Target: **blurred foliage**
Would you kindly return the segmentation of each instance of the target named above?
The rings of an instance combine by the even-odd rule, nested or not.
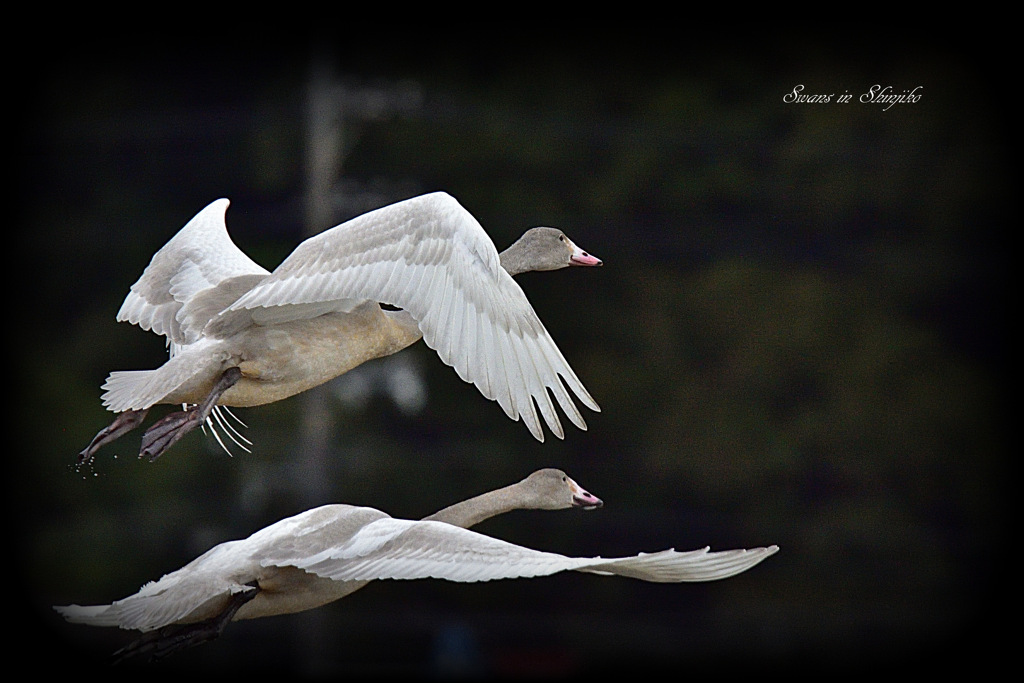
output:
[[[9,499],[26,532],[17,551],[33,608],[51,625],[48,605],[120,598],[222,540],[239,537],[312,504],[335,501],[374,505],[396,516],[418,517],[546,466],[561,466],[608,504],[594,513],[516,513],[484,523],[480,530],[543,549],[606,556],[669,547],[781,545],[782,553],[743,577],[713,585],[662,587],[573,576],[489,586],[390,585],[373,587],[317,614],[235,625],[239,634],[182,660],[212,666],[245,656],[258,665],[277,654],[292,667],[322,654],[351,666],[377,666],[379,642],[409,637],[409,659],[429,659],[429,616],[474,625],[479,647],[507,666],[532,648],[556,648],[566,667],[628,658],[698,663],[709,658],[907,658],[979,625],[998,572],[1002,511],[1006,266],[1003,120],[988,101],[961,98],[979,74],[962,55],[927,50],[859,63],[811,51],[765,59],[740,50],[710,59],[650,47],[625,59],[621,51],[537,49],[513,59],[444,52],[432,60],[338,52],[336,71],[349,92],[414,83],[424,98],[415,113],[344,120],[339,223],[359,201],[384,203],[440,188],[459,198],[504,249],[526,225],[555,224],[606,263],[604,269],[523,275],[520,283],[603,412],[586,416],[590,429],[539,444],[420,345],[403,353],[422,376],[429,399],[420,413],[404,413],[382,394],[361,405],[339,401],[344,385],[240,414],[256,447],[229,459],[207,438],[191,436],[155,464],[135,460],[135,434],[100,452],[94,472],[74,473],[73,456],[107,420],[97,390],[110,369],[155,367],[165,354],[160,340],[112,320],[121,300],[154,251],[210,199],[229,195],[228,229],[240,247],[270,269],[303,238],[305,59],[277,55],[116,61],[58,58],[39,72],[26,115],[21,252],[38,272],[15,344],[20,384],[14,422],[23,435]],[[785,105],[781,97],[800,82],[811,92],[863,92],[877,81],[898,89],[924,85],[924,98],[915,105]],[[303,419],[311,416],[328,437],[331,459],[311,465],[302,459]],[[123,643],[123,634],[95,635],[56,624],[69,641]],[[323,650],[281,641],[315,628]],[[566,622],[563,609],[596,625],[589,634]],[[530,623],[537,641],[512,628]]]

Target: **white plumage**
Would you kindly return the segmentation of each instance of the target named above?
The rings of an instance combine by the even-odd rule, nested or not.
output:
[[[692,582],[724,579],[745,571],[778,551],[778,546],[713,552],[708,547],[683,553],[672,549],[620,558],[572,557],[528,548],[434,519],[416,521],[393,518],[373,508],[336,504],[315,508],[278,522],[245,539],[220,544],[178,570],[144,586],[138,593],[108,605],[55,607],[67,620],[78,623],[151,631],[174,623],[191,623],[216,617],[233,594],[260,589],[257,595],[240,609],[235,619],[260,617],[315,607],[348,594],[372,580],[433,578],[459,582],[473,582],[544,576],[571,570],[607,575],[618,575],[651,582]]]
[[[450,196],[438,191],[377,209],[305,240],[271,273],[251,260],[230,241],[224,220],[229,201],[221,198],[207,206],[156,254],[121,306],[117,318],[167,337],[171,358],[156,370],[114,371],[104,385],[103,404],[115,413],[142,413],[157,404],[207,404],[206,414],[177,420],[163,431],[185,431],[206,420],[217,406],[253,406],[277,401],[328,381],[368,360],[394,353],[422,338],[464,380],[474,384],[484,396],[497,402],[512,420],[523,420],[536,439],[545,439],[536,410],[556,436],[565,436],[551,397],[577,427],[587,428],[572,395],[595,412],[598,406],[560,352],[512,275],[525,270],[548,270],[574,265],[598,265],[602,262],[576,247],[563,233],[550,228],[533,228],[501,255],[475,218]],[[141,422],[142,415],[126,416],[99,434],[79,457],[84,462],[100,447]],[[167,442],[142,448],[155,458],[181,435],[172,433]],[[218,384],[231,367],[241,372]],[[402,310],[382,310],[379,304],[388,304]]]
[[[673,549],[622,558],[579,558],[531,549],[441,522],[380,518],[363,527],[344,544],[306,557],[275,558],[269,563],[295,566],[323,577],[341,581],[388,579],[409,579],[432,578],[460,582],[472,582],[544,576],[570,570],[612,575],[617,574],[652,582],[689,582],[722,579],[744,571],[777,551],[777,547],[711,552],[709,547],[687,552],[678,552]]]

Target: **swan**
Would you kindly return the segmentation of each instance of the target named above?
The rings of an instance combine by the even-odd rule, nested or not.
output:
[[[231,434],[219,408],[256,406],[282,400],[337,377],[367,361],[399,352],[422,338],[464,381],[473,383],[486,398],[496,401],[512,420],[522,419],[535,438],[545,440],[536,409],[555,435],[565,438],[550,395],[579,429],[587,427],[565,385],[591,410],[601,410],[567,363],[512,275],[531,270],[553,270],[570,266],[601,266],[602,261],[579,248],[561,231],[548,227],[532,228],[500,255],[479,222],[449,194],[435,191],[366,213],[305,240],[271,273],[254,262],[229,239],[225,219],[229,199],[217,199],[197,214],[155,255],[125,299],[116,317],[167,338],[170,359],[156,370],[113,371],[102,386],[102,404],[118,416],[77,455],[78,466],[92,461],[98,449],[140,425],[153,404],[183,405],[185,410],[167,415],[144,432],[140,454],[154,460],[185,434],[200,425],[219,426]],[[381,302],[399,310],[382,309]]]
[[[124,657],[144,654],[159,656],[218,637],[230,621],[257,618],[312,609],[352,593],[373,580],[434,578],[460,582],[471,582],[542,576],[570,570],[606,575],[619,575],[652,582],[686,582],[719,580],[743,572],[778,551],[778,546],[713,552],[706,548],[680,553],[673,549],[621,558],[579,558],[531,549],[468,530],[485,519],[515,509],[599,508],[604,504],[560,470],[549,467],[535,472],[519,482],[458,503],[418,521],[393,518],[375,508],[338,504],[317,507],[277,522],[244,539],[219,544],[185,566],[143,586],[138,593],[107,605],[54,607],[68,622],[141,631],[144,635],[121,652]]]

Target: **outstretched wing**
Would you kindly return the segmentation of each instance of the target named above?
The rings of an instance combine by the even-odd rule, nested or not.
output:
[[[561,439],[563,432],[548,391],[580,429],[587,428],[565,385],[590,409],[600,409],[571,369],[516,282],[501,268],[497,251],[478,221],[450,196],[439,191],[374,210],[306,240],[270,274],[232,304],[226,314],[247,309],[254,319],[285,320],[293,309],[297,317],[306,317],[309,310],[349,310],[364,300],[394,305],[408,312],[416,322],[426,343],[466,381],[475,384],[484,396],[499,403],[511,419],[522,418],[537,439],[544,439],[534,402],[552,431]]]
[[[234,580],[230,572],[220,569],[224,567],[242,566],[244,545],[237,541],[231,541],[216,546],[183,567],[143,586],[137,593],[107,605],[82,606],[78,605],[60,606],[53,608],[70,622],[99,626],[114,626],[146,632],[183,620],[196,621],[216,616],[226,605],[232,594],[253,589]]]
[[[245,255],[230,239],[224,222],[229,199],[218,199],[207,206],[194,217],[166,244],[155,254],[139,279],[131,288],[117,315],[117,321],[127,321],[166,337],[175,345],[196,340],[211,316],[230,303],[269,272]]]
[[[622,558],[577,558],[531,549],[441,522],[384,518],[368,524],[346,542],[307,557],[290,558],[287,563],[324,577],[342,581],[357,580],[434,578],[462,582],[470,582],[542,576],[568,570],[620,575],[655,582],[707,581],[729,577],[750,568],[777,551],[778,547],[712,552],[707,548],[688,552],[671,550]]]

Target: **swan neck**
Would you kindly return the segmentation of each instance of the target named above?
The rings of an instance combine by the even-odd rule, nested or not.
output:
[[[525,507],[524,503],[516,495],[516,485],[506,487],[485,493],[445,508],[425,518],[425,520],[440,521],[464,528],[469,528],[481,522],[494,516]]]
[[[529,271],[532,268],[527,264],[526,251],[523,246],[522,242],[522,237],[499,254],[500,264],[504,270],[513,276]]]

